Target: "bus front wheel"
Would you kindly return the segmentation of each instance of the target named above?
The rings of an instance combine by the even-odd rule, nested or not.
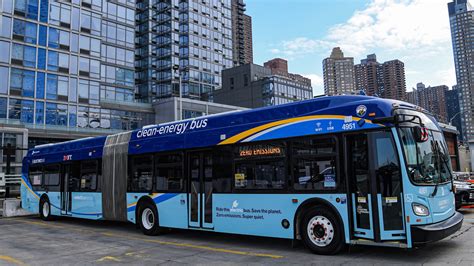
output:
[[[137,218],[141,231],[146,235],[157,235],[162,232],[160,226],[159,228],[159,223],[157,209],[155,205],[156,204],[150,204],[152,203],[146,201],[141,204],[140,205],[138,214]]]
[[[332,255],[337,253],[344,247],[343,232],[342,226],[334,213],[326,208],[318,206],[309,210],[304,217],[303,221],[301,224],[301,230],[304,242],[309,249],[316,254],[325,255]]]
[[[43,197],[42,199],[41,197],[39,209],[40,218],[45,221],[49,221],[52,220],[51,211],[51,206],[49,201],[48,198]]]

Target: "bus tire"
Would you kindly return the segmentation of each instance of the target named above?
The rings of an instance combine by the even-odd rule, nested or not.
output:
[[[140,204],[138,211],[138,217],[137,221],[141,230],[145,235],[149,235],[152,236],[160,234],[162,230],[159,226],[159,222],[157,209],[155,204],[151,204],[149,201],[145,201]]]
[[[45,221],[50,221],[52,220],[51,209],[51,205],[48,198],[46,197],[44,197],[40,199],[39,210],[40,218]]]
[[[344,246],[343,228],[341,223],[334,213],[327,208],[318,206],[310,209],[305,215],[301,224],[301,230],[303,239],[306,246],[314,253],[322,255],[333,255],[339,252]]]

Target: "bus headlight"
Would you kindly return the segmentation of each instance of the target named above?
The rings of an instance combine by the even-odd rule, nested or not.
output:
[[[416,215],[421,216],[428,216],[429,214],[429,209],[425,206],[421,204],[417,203],[413,203],[412,205],[413,211]]]

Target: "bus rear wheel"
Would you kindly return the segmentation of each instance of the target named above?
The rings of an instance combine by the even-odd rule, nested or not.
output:
[[[157,209],[155,205],[150,203],[146,201],[139,205],[140,206],[138,210],[137,220],[139,224],[141,231],[146,235],[156,235],[160,234],[162,230],[159,226],[159,223]]]
[[[50,203],[48,199],[43,197],[42,199],[41,197],[39,209],[40,218],[45,221],[49,221],[52,220],[51,211],[51,207]]]
[[[344,247],[343,232],[342,226],[333,212],[323,207],[315,207],[306,213],[301,224],[301,231],[304,242],[309,249],[316,254],[325,255],[332,255],[338,253]]]

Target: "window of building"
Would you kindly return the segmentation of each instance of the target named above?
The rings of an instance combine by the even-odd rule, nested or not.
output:
[[[44,99],[45,95],[45,73],[41,72],[37,72],[36,89],[36,98],[40,99]]]
[[[48,70],[58,71],[59,67],[59,53],[55,51],[49,50],[48,51]]]
[[[72,127],[76,127],[77,125],[77,107],[75,106],[70,105],[68,108],[69,118],[69,126]],[[100,172],[100,169],[99,170]]]
[[[12,119],[19,120],[21,115],[21,101],[20,99],[16,99],[10,98],[9,102],[8,115],[9,119]]]
[[[37,68],[40,69],[46,69],[46,50],[41,48],[38,48]]]
[[[57,104],[53,103],[46,103],[46,124],[49,125],[58,125],[58,113]]]
[[[266,144],[261,144],[243,145],[236,147],[235,156],[234,188],[238,189],[281,189],[285,188],[286,180],[286,169],[285,160],[286,148],[283,143],[270,143]]]
[[[26,17],[30,19],[37,20],[38,18],[38,0],[18,0],[16,1],[15,2],[15,14],[18,15]]]
[[[9,68],[7,67],[0,67],[0,94],[7,94],[8,90],[8,85],[9,77],[8,72],[9,74]]]
[[[46,95],[46,99],[50,99],[55,100],[57,99],[58,79],[58,76],[54,74],[48,74],[47,77]]]
[[[77,82],[78,82],[76,78],[71,78],[70,81],[69,92],[68,97],[69,95],[69,101],[75,103],[77,102]]]
[[[146,192],[152,190],[153,182],[153,155],[143,155],[141,156],[135,156],[131,158],[130,163],[131,172],[129,180],[129,191],[136,192]]]
[[[10,42],[0,41],[0,52],[1,50],[0,57],[0,62],[7,63],[9,62],[10,56]]]
[[[11,34],[11,18],[5,16],[1,16],[0,32],[0,36],[8,38],[10,38]]]
[[[40,21],[45,23],[48,22],[48,16],[49,0],[40,0]]]
[[[69,78],[65,76],[58,76],[58,83],[57,87],[58,91],[57,92],[58,96],[58,100],[63,101],[68,101],[68,94],[69,82]]]
[[[44,123],[44,102],[37,101],[36,103],[35,118],[35,123],[39,125],[45,124]]]
[[[14,43],[12,47],[12,58],[11,63],[13,64],[22,65],[26,67],[36,67],[36,49],[35,47],[25,46],[20,44],[16,44]]]
[[[292,141],[293,166],[294,188],[298,190],[332,190],[336,189],[338,180],[337,175],[337,151],[336,140],[333,138],[318,138],[316,139],[305,139]]]
[[[53,28],[50,27],[49,29],[48,42],[48,46],[54,48],[59,48],[59,44],[60,30]]]
[[[46,26],[40,25],[39,28],[39,37],[38,44],[41,46],[46,46],[47,44],[48,39],[47,38],[47,34],[48,28]]]
[[[155,176],[156,188],[157,190],[172,191],[181,191],[184,189],[185,181],[183,174],[183,156],[179,153],[174,154],[160,155],[155,156]]]
[[[0,119],[6,119],[7,117],[7,98],[1,97],[0,98]]]
[[[30,100],[22,100],[21,103],[21,110],[20,121],[24,123],[34,124],[34,102]]]
[[[10,83],[10,94],[19,96],[34,97],[35,79],[35,72],[33,71],[24,70],[12,68],[11,70]]]

